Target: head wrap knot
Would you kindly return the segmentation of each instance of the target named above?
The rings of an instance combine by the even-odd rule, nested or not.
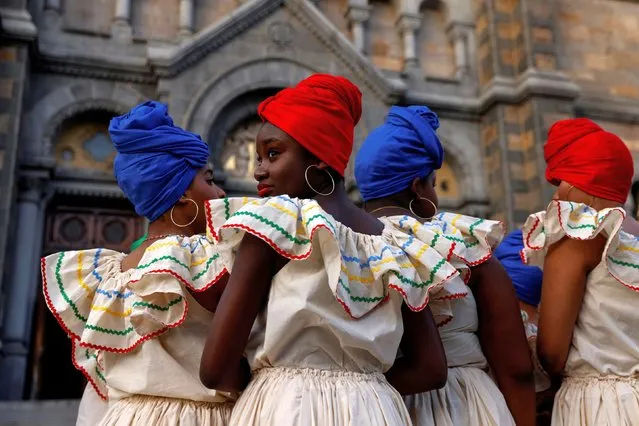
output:
[[[607,132],[589,119],[580,118],[559,121],[551,127],[544,149],[545,159],[547,163],[546,178],[551,184],[556,185],[563,181],[593,196],[621,203],[625,203],[630,190],[634,173],[633,160],[629,150],[623,141],[613,133]]]
[[[438,116],[426,106],[413,106],[405,107],[393,106],[390,110],[385,123],[371,132],[358,152],[355,162],[355,175],[360,192],[365,201],[395,194],[408,188],[413,179],[426,177],[442,166],[444,155],[443,147],[436,134],[439,124]]]
[[[209,153],[207,144],[197,135],[175,126],[172,119],[168,114],[166,105],[153,101],[148,101],[133,108],[129,113],[112,119],[109,126],[109,132],[117,153],[114,162],[114,173],[119,186],[134,206],[138,214],[154,221],[173,206],[187,190],[199,170],[206,165]]]
[[[314,74],[294,87],[285,89],[263,101],[258,108],[258,113],[263,120],[267,121],[285,132],[310,152],[343,176],[352,151],[354,135],[354,129],[362,115],[361,93],[357,87],[346,78],[325,74]]]
[[[523,302],[536,307],[540,302],[543,275],[541,269],[533,266],[524,265],[519,254],[524,247],[522,230],[518,229],[508,234],[494,252],[494,256],[501,262],[513,283],[518,299]]]

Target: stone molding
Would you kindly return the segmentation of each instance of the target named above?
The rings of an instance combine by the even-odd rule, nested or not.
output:
[[[258,23],[281,7],[283,0],[250,0],[218,22],[199,32],[183,44],[178,46],[164,45],[148,45],[147,54],[149,62],[156,74],[161,77],[172,77],[190,67],[213,51],[219,48],[240,34]]]
[[[182,126],[200,135],[208,135],[217,117],[226,106],[241,94],[262,88],[282,88],[296,84],[302,79],[316,71],[305,65],[289,59],[277,58],[269,58],[249,61],[230,70],[221,76],[214,78],[202,86],[188,107],[182,121]]]
[[[496,103],[507,103],[512,104],[520,102],[529,97],[538,96],[572,101],[580,96],[581,90],[579,86],[571,81],[561,73],[553,72],[541,72],[530,69],[517,78],[496,77],[488,83],[480,95],[475,97],[469,97],[450,95],[443,95],[413,91],[406,92],[405,103],[424,103],[435,109],[452,110],[477,116],[483,113]]]
[[[47,157],[51,155],[55,136],[61,125],[65,120],[85,111],[96,110],[103,110],[110,111],[116,114],[123,114],[145,99],[141,93],[131,87],[111,82],[95,82],[79,83],[61,87],[40,99],[26,115],[22,129],[22,140],[27,142],[27,146],[23,147],[24,154]]]
[[[20,40],[29,41],[35,40],[38,34],[37,28],[33,22],[31,15],[27,10],[23,9],[6,8],[2,7],[0,10],[0,32],[2,36]]]

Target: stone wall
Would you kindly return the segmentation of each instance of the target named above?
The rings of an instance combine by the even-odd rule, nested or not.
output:
[[[398,12],[393,3],[387,0],[373,0],[369,2],[372,8],[369,23],[370,39],[367,51],[370,58],[374,65],[382,69],[396,71],[401,71],[403,68],[403,63],[402,44],[396,24],[398,17]]]
[[[417,39],[419,60],[424,75],[428,77],[443,78],[453,78],[455,75],[455,62],[452,44],[447,34],[447,26],[448,24],[444,5],[440,1],[426,3],[429,6],[422,8],[422,20]]]
[[[27,61],[27,46],[16,44],[5,44],[0,46],[0,165],[1,169],[0,174],[0,278],[4,274],[5,247],[9,228],[9,222],[14,194],[16,161],[18,145],[18,133],[22,109],[22,102]]]
[[[639,2],[624,0],[579,0],[577,7],[575,0],[557,0],[558,12],[556,26],[560,66],[584,89],[584,94],[589,96],[639,99],[639,34]]]

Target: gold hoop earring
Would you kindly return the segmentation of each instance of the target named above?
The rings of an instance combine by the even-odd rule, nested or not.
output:
[[[183,228],[189,226],[194,223],[197,218],[199,214],[199,207],[197,203],[192,199],[188,198],[185,198],[185,201],[188,201],[193,203],[196,207],[196,214],[192,220],[186,224],[180,225],[182,224],[177,224],[173,216],[175,205],[171,208],[170,214],[170,218],[173,224],[178,227]]]
[[[311,165],[306,168],[305,173],[305,178],[306,182],[310,189],[316,193],[316,194],[324,196],[328,196],[332,194],[335,190],[336,186],[335,182],[331,174],[327,170],[323,169],[321,169],[315,165]],[[316,190],[310,183],[308,177],[308,171],[313,167],[317,168],[326,172],[331,180],[332,184],[332,188],[330,192],[326,193],[322,193],[322,192]]]
[[[421,219],[427,220],[431,220],[432,219],[437,215],[438,211],[438,209],[436,205],[429,199],[424,197],[420,197],[418,196],[419,199],[424,200],[428,202],[433,206],[434,210],[434,214],[430,217],[422,217],[415,213],[412,206],[415,199],[411,199],[409,203],[409,209],[413,215]]]
[[[573,185],[571,185],[567,192],[565,197],[568,202],[570,193],[576,187]],[[592,205],[594,204],[595,198],[595,197],[591,195],[591,200],[589,204],[587,204],[589,208],[594,208]]]

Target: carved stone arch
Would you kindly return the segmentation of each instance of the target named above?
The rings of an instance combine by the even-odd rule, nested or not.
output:
[[[218,117],[225,107],[242,94],[253,91],[268,89],[280,89],[294,85],[304,78],[317,71],[303,64],[287,59],[271,58],[269,59],[248,61],[233,69],[221,76],[210,81],[198,92],[189,106],[183,120],[184,127],[198,134],[204,135],[209,133]]]
[[[92,110],[108,111],[117,114],[122,114],[146,99],[141,93],[131,87],[112,82],[98,81],[93,81],[88,83],[78,83],[56,89],[38,101],[28,113],[24,122],[23,133],[25,137],[26,145],[25,150],[30,154],[46,157],[51,157],[54,139],[62,123],[75,115]]]
[[[484,196],[478,194],[486,194],[486,186],[481,163],[482,156],[479,148],[469,135],[456,130],[453,123],[442,121],[438,133],[444,147],[447,159],[446,161],[451,165],[457,175],[460,188],[460,197],[462,204],[477,203],[483,204],[487,201]]]

